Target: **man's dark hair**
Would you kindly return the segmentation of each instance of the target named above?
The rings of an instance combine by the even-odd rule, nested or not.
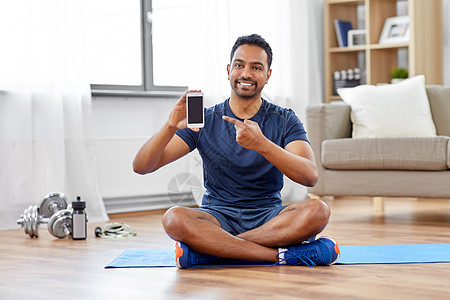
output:
[[[231,50],[230,61],[231,62],[233,58],[235,52],[238,47],[242,45],[254,45],[264,49],[267,55],[268,64],[268,68],[270,69],[272,61],[272,56],[273,56],[271,47],[270,46],[260,35],[256,34],[252,34],[250,35],[242,36],[237,39]]]

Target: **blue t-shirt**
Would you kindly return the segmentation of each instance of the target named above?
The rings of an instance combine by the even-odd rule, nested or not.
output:
[[[283,186],[283,174],[271,163],[256,151],[247,149],[236,143],[236,131],[233,124],[222,119],[224,115],[244,121],[234,115],[229,106],[229,98],[223,102],[212,107],[205,109],[205,125],[198,133],[187,128],[177,130],[176,134],[186,142],[191,151],[197,148],[203,160],[204,185],[206,190],[202,200],[202,207],[221,205],[231,206],[241,208],[256,208],[271,207],[281,205],[281,197],[280,192]],[[283,148],[292,141],[299,140],[307,141],[306,133],[302,124],[293,111],[273,104],[262,99],[262,104],[258,112],[250,119],[258,124],[264,136],[276,144]]]

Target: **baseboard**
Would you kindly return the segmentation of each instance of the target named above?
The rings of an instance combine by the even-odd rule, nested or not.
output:
[[[171,207],[175,205],[180,206],[195,206],[196,204],[192,193],[173,193],[169,194],[150,195],[136,196],[123,197],[111,198],[103,198],[106,210],[108,214],[143,211],[160,209],[167,208]]]

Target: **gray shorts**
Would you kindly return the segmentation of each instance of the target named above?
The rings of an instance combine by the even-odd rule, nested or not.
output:
[[[223,229],[233,235],[237,235],[261,226],[279,214],[281,210],[285,208],[287,205],[279,206],[267,208],[255,208],[247,209],[223,206],[212,206],[196,208],[210,214],[218,220],[222,228]]]

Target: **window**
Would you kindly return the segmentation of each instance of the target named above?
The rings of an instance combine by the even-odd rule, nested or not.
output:
[[[95,94],[100,95],[128,94],[139,95],[165,95],[178,94],[186,89],[187,70],[183,61],[186,61],[182,49],[187,36],[183,31],[189,7],[189,1],[177,0],[83,0],[83,32],[85,48],[85,60],[88,79]]]
[[[190,6],[189,1],[183,0],[152,0],[152,12],[148,14],[148,18],[152,18],[152,27],[153,72],[154,76],[153,79],[155,84],[163,86],[174,85],[186,85],[186,79],[189,74],[187,64],[188,58],[188,51],[185,51],[186,47],[191,47],[194,43],[189,43],[193,35],[188,33],[190,13],[189,14]]]

